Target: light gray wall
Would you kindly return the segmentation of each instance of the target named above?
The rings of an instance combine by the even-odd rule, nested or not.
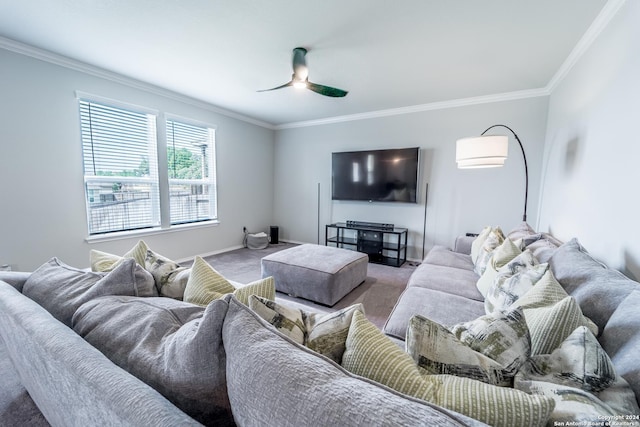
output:
[[[566,240],[576,236],[592,254],[609,265],[636,278],[640,278],[640,232],[637,227],[640,202],[638,187],[640,180],[640,140],[638,128],[640,111],[640,1],[627,1],[550,97],[542,193],[538,228],[550,230],[561,239]]]
[[[461,137],[478,135],[491,125],[499,123],[509,126],[518,134],[526,150],[530,173],[529,220],[535,224],[547,110],[547,96],[479,105],[451,108],[371,119],[280,130],[276,133],[275,156],[275,221],[280,227],[282,238],[295,241],[316,243],[320,230],[320,244],[324,244],[324,225],[330,223],[348,220],[355,220],[391,223],[409,229],[409,259],[420,259],[422,255],[425,183],[429,183],[426,222],[426,250],[436,244],[452,246],[455,237],[466,232],[476,232],[486,225],[499,225],[508,230],[521,222],[524,199],[524,164],[518,145],[507,130],[497,130],[496,134],[510,135],[509,158],[503,168],[470,170],[458,170],[455,161],[455,141]],[[331,152],[421,146],[420,184],[418,204],[398,204],[331,201]],[[318,221],[318,182],[320,186],[320,213]]]
[[[251,231],[266,230],[272,221],[274,131],[219,114],[196,103],[184,102],[150,91],[35,59],[24,55],[0,49],[0,204],[0,264],[9,263],[14,269],[31,270],[55,255],[70,265],[80,267],[89,266],[89,248],[122,254],[137,242],[138,237],[99,243],[86,243],[87,228],[86,224],[78,106],[75,94],[77,90],[190,118],[216,126],[219,225],[188,230],[156,234],[142,237],[152,249],[173,259],[179,260],[240,245],[242,241],[242,227],[247,226]]]

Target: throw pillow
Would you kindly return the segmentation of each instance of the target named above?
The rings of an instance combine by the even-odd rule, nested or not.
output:
[[[513,229],[508,232],[507,237],[513,240],[521,239],[536,233],[535,231],[527,222],[523,221],[517,226]]]
[[[258,280],[244,286],[237,288],[199,256],[196,256],[184,290],[184,301],[203,306],[208,305],[211,301],[222,298],[226,294],[233,293],[243,304],[248,305],[250,295],[254,294],[271,300],[275,299],[275,284],[272,277]]]
[[[423,377],[433,384],[435,392],[433,402],[438,405],[471,417],[492,426],[503,427],[511,427],[542,426],[547,425],[547,421],[555,405],[554,401],[551,397],[536,395],[532,395],[511,388],[499,387],[475,380],[451,375],[426,375]]]
[[[252,294],[249,298],[249,307],[278,330],[296,342],[305,346],[333,360],[337,363],[341,362],[345,348],[345,344],[354,312],[358,311],[364,314],[363,304],[356,304],[333,313],[325,314],[309,312],[299,309],[291,308],[282,304]]]
[[[54,257],[33,272],[26,281],[23,288],[23,293],[46,309],[58,320],[70,327],[73,314],[83,303],[98,297],[108,295],[122,295],[146,297],[157,296],[153,278],[132,259],[126,259],[110,273],[96,273],[70,267]]]
[[[488,236],[492,229],[492,226],[485,226],[478,235],[473,241],[471,245],[471,259],[474,265],[475,265],[485,240]]]
[[[490,257],[495,249],[502,244],[504,240],[504,236],[502,231],[498,226],[490,231],[487,237],[484,241],[474,264],[474,270],[477,274],[481,276],[485,270]]]
[[[149,249],[148,248],[144,262],[145,269],[150,272],[153,276],[160,295],[177,299],[183,299],[185,288],[191,272],[191,268],[183,267],[177,263]]]
[[[522,253],[521,249],[509,238],[505,238],[504,242],[494,250],[487,263],[486,269],[477,282],[476,285],[481,294],[486,297],[488,291],[498,274],[498,270],[512,260]]]
[[[534,266],[513,275],[498,275],[485,300],[485,310],[488,314],[493,311],[506,309],[514,302],[533,288],[539,281],[549,268],[547,263]]]
[[[523,310],[531,336],[531,355],[549,354],[554,350],[579,326],[587,326],[596,336],[599,330],[592,321],[585,317],[575,299],[567,294],[560,284],[556,281],[550,268],[531,290],[513,303],[513,306],[520,306]]]
[[[514,377],[519,368],[527,359],[530,353],[530,338],[524,315],[518,307],[507,312],[495,312],[472,321],[455,325],[449,330],[444,326],[418,315],[412,317],[407,330],[406,343],[407,352],[420,367],[430,374],[451,374],[466,377],[501,386],[511,386]]]
[[[444,408],[453,410],[491,425],[500,427],[523,426],[543,426],[554,406],[553,399],[543,396],[531,396],[517,390],[494,386],[479,381],[447,375],[421,375],[412,359],[372,324],[359,312],[355,312],[352,321],[342,365],[351,372],[385,385],[402,393],[432,402]],[[421,424],[430,425],[427,419]]]
[[[557,402],[550,421],[559,422],[569,419],[578,422],[592,422],[602,420],[601,416],[627,415],[640,413],[633,391],[625,381],[617,375],[611,360],[588,328],[581,326],[574,330],[552,354],[533,356],[522,368],[515,378],[515,387],[529,393],[550,396]],[[615,393],[604,392],[613,386]]]
[[[73,318],[73,328],[78,334],[108,357],[114,363],[151,386],[186,413],[205,425],[216,425],[229,426],[234,425],[230,405],[226,391],[226,357],[222,340],[222,329],[228,307],[228,301],[218,299],[206,308],[167,298],[103,297],[86,303],[79,308]]]
[[[112,270],[126,258],[133,258],[138,264],[144,268],[146,255],[147,253],[148,247],[144,241],[140,240],[136,245],[122,256],[120,256],[96,250],[90,250],[90,260],[91,270],[95,272],[107,272]]]

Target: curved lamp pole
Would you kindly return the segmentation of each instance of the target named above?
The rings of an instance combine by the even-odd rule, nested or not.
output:
[[[505,128],[513,134],[520,147],[523,156],[525,169],[525,193],[523,219],[526,223],[527,217],[528,187],[528,167],[525,152],[522,144],[518,136],[510,127],[500,124],[489,126],[479,137],[472,137],[459,139],[456,144],[456,160],[458,164],[458,168],[476,168],[499,167],[503,166],[507,157],[508,147],[508,137],[501,135],[491,135],[485,136],[485,133],[494,128],[499,127]]]

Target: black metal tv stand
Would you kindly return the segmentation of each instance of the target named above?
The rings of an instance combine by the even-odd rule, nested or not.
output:
[[[325,225],[325,245],[354,250],[365,253],[369,256],[369,262],[398,267],[402,266],[406,261],[408,229],[396,227],[392,224],[347,221],[346,223],[337,223]]]

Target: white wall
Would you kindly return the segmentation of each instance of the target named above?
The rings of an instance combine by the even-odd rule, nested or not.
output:
[[[504,168],[473,170],[458,170],[455,161],[455,141],[461,137],[477,135],[493,124],[504,124],[511,127],[521,139],[527,155],[530,177],[529,222],[535,224],[547,109],[547,97],[540,97],[445,109],[371,119],[280,130],[276,133],[275,156],[275,221],[280,227],[282,238],[295,241],[316,243],[319,228],[320,244],[324,244],[324,226],[329,223],[348,220],[357,220],[390,223],[409,229],[409,259],[421,259],[424,215],[424,184],[428,183],[426,250],[435,244],[451,246],[456,236],[469,232],[476,232],[488,224],[499,225],[508,230],[521,222],[524,199],[524,165],[518,145],[509,132],[503,129],[494,133],[510,135],[509,157]],[[331,152],[343,151],[421,146],[421,174],[418,204],[397,204],[331,201]],[[317,186],[320,182],[320,215],[318,228]]]
[[[0,49],[0,264],[9,263],[15,270],[31,270],[55,255],[70,265],[81,267],[88,266],[89,249],[93,248],[114,253],[123,253],[137,242],[139,237],[100,243],[86,243],[87,228],[86,224],[78,106],[75,94],[77,90],[190,118],[216,126],[219,225],[189,230],[143,236],[151,248],[173,259],[179,260],[240,245],[242,241],[242,227],[247,226],[251,230],[267,230],[272,220],[274,131],[219,114],[196,103],[181,102],[171,97],[38,60],[27,56]]]
[[[638,126],[640,117],[640,21],[640,2],[628,0],[550,97],[548,124],[546,135],[545,166],[538,228],[550,230],[564,241],[576,236],[589,252],[612,267],[620,270],[636,278],[640,278],[640,231],[637,227],[640,205],[638,186],[640,182],[640,140]]]

